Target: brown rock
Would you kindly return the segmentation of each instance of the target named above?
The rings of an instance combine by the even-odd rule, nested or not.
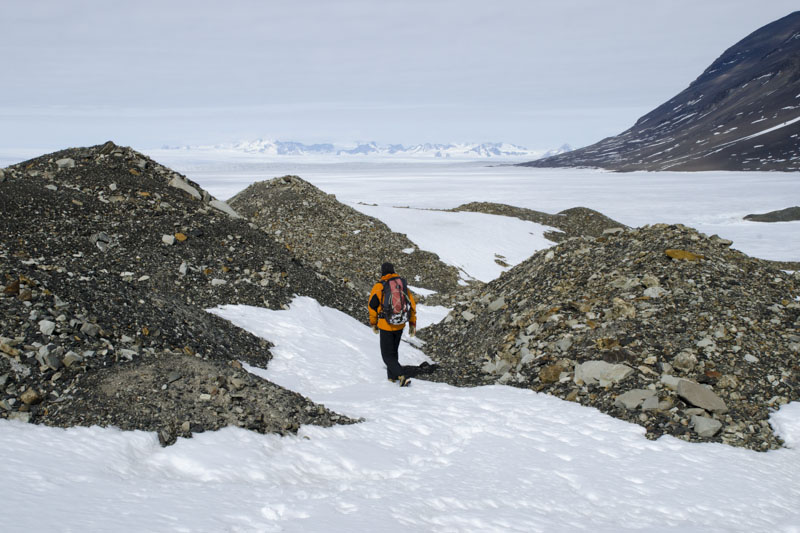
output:
[[[721,388],[732,389],[736,389],[739,385],[739,381],[735,376],[726,374],[719,378],[717,382],[717,386]]]
[[[32,405],[40,403],[43,399],[39,392],[33,388],[29,388],[20,396],[20,400],[27,405]]]
[[[563,369],[560,364],[552,364],[544,367],[539,373],[539,377],[542,383],[554,383],[558,382]]]
[[[692,261],[693,262],[699,261],[706,258],[702,255],[696,254],[685,250],[675,249],[667,249],[665,252],[667,256],[673,259],[678,260]]]
[[[0,342],[0,351],[12,357],[16,357],[20,355],[20,351],[6,343]]]
[[[577,389],[573,389],[566,397],[565,399],[568,401],[572,401],[573,402],[577,400],[578,395],[578,391]]]
[[[595,343],[596,347],[600,350],[608,350],[620,347],[620,344],[618,340],[613,338],[599,338],[595,339]]]
[[[19,280],[15,280],[6,286],[3,292],[7,295],[13,296],[19,294],[20,288],[20,284]]]
[[[636,308],[631,304],[624,301],[623,299],[617,297],[612,300],[612,317],[618,319],[634,319],[636,316]]]

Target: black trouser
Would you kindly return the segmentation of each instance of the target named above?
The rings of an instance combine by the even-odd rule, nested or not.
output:
[[[400,375],[404,375],[404,368],[399,364],[399,360],[398,348],[401,341],[403,330],[393,331],[387,331],[380,329],[380,346],[382,358],[387,368],[387,375],[389,379],[397,379]]]

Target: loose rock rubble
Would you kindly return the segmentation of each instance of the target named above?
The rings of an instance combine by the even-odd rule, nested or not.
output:
[[[3,169],[0,190],[0,326],[0,417],[61,426],[96,424],[159,431],[165,443],[199,429],[213,429],[231,424],[266,432],[295,430],[300,423],[334,424],[351,421],[237,368],[238,360],[265,367],[270,358],[269,344],[203,310],[224,304],[246,304],[278,309],[289,303],[295,294],[307,295],[364,321],[362,296],[299,259],[221,202],[181,175],[132,150],[109,143],[101,146],[65,150]],[[246,384],[240,391],[232,380]],[[182,377],[172,381],[170,371]]]
[[[76,388],[67,392],[71,397],[68,403],[53,403],[43,420],[49,424],[67,427],[77,425],[106,425],[110,423],[123,430],[142,429],[157,431],[162,444],[173,444],[176,438],[232,425],[264,433],[295,433],[302,424],[329,425],[354,422],[309,401],[300,395],[257,377],[242,369],[239,364],[199,358],[180,352],[163,352],[153,357],[142,357],[128,364],[111,366],[107,371],[88,373]],[[134,411],[129,405],[137,405]]]
[[[283,243],[305,261],[330,274],[334,278],[343,281],[366,297],[379,276],[380,265],[384,261],[391,261],[399,273],[413,273],[408,279],[410,285],[444,293],[455,291],[458,287],[459,274],[457,268],[442,263],[436,254],[421,250],[403,234],[394,233],[382,222],[339,202],[334,196],[325,193],[313,185],[296,176],[286,176],[253,184],[230,200],[230,205],[238,212],[248,217],[277,241]]]
[[[652,439],[666,433],[690,441],[714,441],[761,451],[781,446],[768,424],[769,412],[800,397],[800,275],[785,273],[728,247],[732,243],[714,236],[708,237],[684,226],[656,225],[607,234],[597,238],[572,238],[551,249],[543,250],[462,300],[443,322],[420,331],[428,352],[440,365],[433,379],[464,385],[500,383],[546,392],[644,426]]]

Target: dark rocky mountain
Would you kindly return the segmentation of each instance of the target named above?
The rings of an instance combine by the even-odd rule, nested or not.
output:
[[[710,170],[767,170],[790,171],[800,170],[800,10],[757,30],[727,50],[685,90],[641,118],[628,130],[614,137],[606,138],[595,144],[560,155],[523,164],[532,167],[597,167],[620,171],[649,170],[703,171]]]
[[[307,423],[328,425],[348,421],[295,393],[245,372],[238,360],[265,367],[271,357],[270,344],[205,311],[218,305],[240,303],[277,309],[289,303],[295,294],[308,296],[364,320],[362,296],[295,257],[287,249],[186,178],[139,153],[110,143],[100,146],[66,150],[0,169],[0,417],[60,426],[95,425],[158,431],[164,444],[194,432],[235,425],[263,432],[287,432]]]

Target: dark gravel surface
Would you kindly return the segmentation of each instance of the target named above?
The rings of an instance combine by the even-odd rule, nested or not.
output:
[[[271,395],[253,409],[212,419],[199,417],[194,397],[221,375],[247,374],[231,367],[231,362],[240,360],[264,367],[270,359],[269,344],[204,311],[222,304],[247,304],[277,309],[289,303],[295,294],[308,296],[365,321],[361,299],[353,290],[303,262],[278,243],[179,174],[130,149],[108,143],[102,146],[64,150],[4,169],[0,191],[0,232],[0,338],[0,416],[56,425],[97,424],[149,430],[173,429],[178,421],[211,428],[231,423],[264,431],[282,431],[312,419],[304,413],[314,412],[313,423],[329,424],[345,420],[323,409],[320,415],[308,400],[261,380]],[[187,356],[204,362],[208,375],[178,397],[169,398],[160,387],[168,382],[167,369],[186,369]],[[131,403],[132,396],[109,395],[107,384],[124,377],[131,382],[119,386],[142,399]],[[151,388],[143,387],[133,367],[154,372]]]
[[[694,441],[713,441],[760,450],[781,446],[768,424],[769,412],[800,397],[800,275],[787,273],[729,248],[731,242],[681,226],[658,225],[609,234],[598,238],[574,238],[538,253],[464,299],[443,322],[420,331],[420,337],[427,341],[426,352],[441,365],[432,379],[463,385],[501,383],[546,392],[596,408],[611,415],[645,426],[651,438],[666,434]],[[686,394],[687,383],[699,385],[717,400],[706,402]],[[588,372],[600,370],[612,372],[597,379],[586,376]],[[715,401],[722,400],[726,407],[717,409]],[[641,403],[649,396],[655,397],[647,405]],[[631,396],[642,395],[639,401],[628,400]]]

